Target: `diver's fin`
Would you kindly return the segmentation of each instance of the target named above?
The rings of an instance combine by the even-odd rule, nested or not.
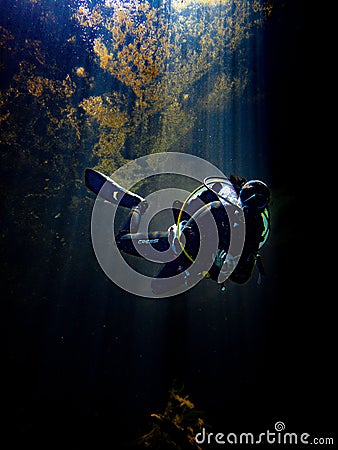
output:
[[[93,169],[87,168],[85,171],[85,183],[87,187],[93,192],[98,195],[102,198],[114,204],[118,204],[123,207],[130,208],[138,205],[142,201],[144,201],[144,199],[138,195],[131,192],[125,189],[119,185],[107,176]]]

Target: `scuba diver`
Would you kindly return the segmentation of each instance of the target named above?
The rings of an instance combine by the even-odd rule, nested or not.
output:
[[[270,218],[269,213],[270,191],[266,184],[259,180],[249,180],[233,175],[228,178],[209,177],[205,179],[203,184],[193,191],[184,202],[177,200],[171,205],[175,222],[168,230],[143,233],[139,232],[141,220],[149,205],[144,198],[123,188],[107,176],[95,170],[87,168],[85,172],[85,183],[88,188],[104,200],[121,207],[129,209],[129,214],[126,222],[114,237],[119,250],[127,254],[146,258],[151,257],[154,252],[169,256],[160,261],[164,263],[159,272],[153,278],[151,287],[155,294],[170,290],[170,278],[184,273],[184,282],[191,285],[195,282],[197,274],[203,278],[208,278],[216,281],[224,292],[225,288],[224,282],[228,278],[235,283],[244,284],[249,280],[256,264],[259,271],[259,283],[265,273],[259,251],[266,242],[270,231]],[[238,250],[233,252],[230,247],[231,238],[239,230],[243,230],[243,222],[245,233],[242,244]],[[218,234],[217,248],[208,248],[208,244],[214,234]],[[200,247],[204,245],[204,254],[208,257],[199,258]],[[210,225],[210,215],[214,221],[214,229]],[[194,270],[190,270],[196,261],[197,266]]]

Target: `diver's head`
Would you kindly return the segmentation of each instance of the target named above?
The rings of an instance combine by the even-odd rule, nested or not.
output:
[[[252,180],[245,183],[240,190],[239,197],[241,201],[243,209],[247,208],[252,210],[256,210],[260,211],[267,207],[270,201],[270,190],[264,182],[257,180]]]

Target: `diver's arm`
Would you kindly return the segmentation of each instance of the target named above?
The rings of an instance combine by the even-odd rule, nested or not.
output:
[[[235,269],[229,278],[233,281],[240,284],[246,283],[250,278],[259,254],[259,248],[261,241],[262,232],[264,228],[263,220],[260,214],[250,215],[246,214],[246,235],[243,250],[239,262]]]

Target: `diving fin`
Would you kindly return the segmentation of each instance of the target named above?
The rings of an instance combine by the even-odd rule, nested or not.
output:
[[[145,200],[142,197],[125,189],[119,185],[107,176],[93,169],[87,168],[85,171],[85,183],[88,189],[98,195],[103,199],[110,202],[110,203],[117,204],[122,207],[131,208],[138,205],[141,202]]]

